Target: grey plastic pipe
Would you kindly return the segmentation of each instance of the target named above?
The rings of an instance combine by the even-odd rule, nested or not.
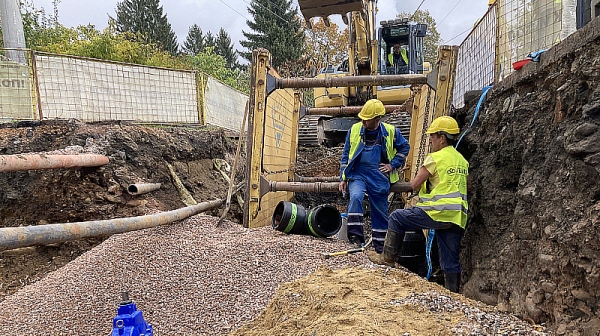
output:
[[[161,183],[149,183],[147,184],[132,184],[128,186],[127,190],[129,194],[134,195],[138,195],[148,193],[157,190],[161,187]]]

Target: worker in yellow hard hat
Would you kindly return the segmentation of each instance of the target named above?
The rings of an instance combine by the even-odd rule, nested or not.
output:
[[[363,231],[364,215],[362,204],[365,194],[368,193],[370,202],[373,246],[378,253],[382,253],[388,222],[388,198],[390,183],[394,183],[399,180],[397,170],[402,167],[410,147],[406,139],[402,136],[401,132],[392,125],[379,121],[385,113],[385,108],[381,101],[373,98],[365,104],[358,115],[362,122],[355,123],[347,134],[341,161],[339,190],[342,192],[349,191],[350,199],[347,217],[348,223],[348,238],[353,247],[360,247],[364,242],[364,235]]]
[[[445,276],[445,288],[457,293],[460,282],[459,245],[466,225],[468,208],[467,193],[471,187],[468,171],[469,165],[462,155],[453,147],[456,137],[460,131],[456,120],[448,116],[444,116],[434,119],[426,134],[430,134],[429,142],[433,152],[427,156],[424,163],[411,183],[413,190],[418,191],[419,200],[416,206],[406,209],[395,210],[390,216],[382,255],[369,256],[373,262],[390,266],[394,266],[402,248],[405,232],[424,229],[434,229],[437,238],[440,260],[440,264]]]

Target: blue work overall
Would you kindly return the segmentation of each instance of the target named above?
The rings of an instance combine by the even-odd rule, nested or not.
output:
[[[378,253],[382,253],[386,234],[388,226],[388,197],[390,185],[389,176],[384,175],[379,169],[382,162],[382,141],[380,133],[374,145],[370,146],[365,145],[363,149],[356,160],[348,177],[349,182],[348,184],[350,199],[348,214],[348,235],[358,235],[364,243],[363,225],[364,221],[364,213],[362,203],[366,192],[369,196],[371,211],[371,219],[373,246]]]

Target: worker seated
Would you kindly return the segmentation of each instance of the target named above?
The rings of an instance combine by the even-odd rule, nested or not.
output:
[[[408,66],[409,62],[407,50],[406,51],[407,46],[406,45],[402,47],[399,43],[395,43],[393,47],[393,52],[388,55],[388,69],[387,74],[408,74]]]

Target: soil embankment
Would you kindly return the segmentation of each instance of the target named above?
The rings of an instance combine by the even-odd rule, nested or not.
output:
[[[469,222],[463,242],[461,261],[463,268],[463,291],[465,295],[539,323],[544,322],[552,325],[558,335],[597,335],[600,325],[600,195],[600,44],[598,37],[600,21],[595,20],[543,55],[541,64],[530,63],[498,85],[485,101],[473,126],[458,148],[469,161],[474,193],[470,197]],[[470,124],[475,110],[473,106],[458,113],[458,118],[466,125]]]
[[[177,128],[149,128],[123,122],[84,123],[74,120],[65,121],[21,122],[0,125],[0,154],[5,155],[38,152],[62,154],[94,153],[109,156],[110,163],[101,167],[26,171],[0,173],[0,227],[8,227],[97,220],[145,215],[154,210],[165,211],[184,207],[166,164],[172,164],[179,178],[197,202],[227,197],[227,183],[219,172],[213,168],[213,158],[224,159],[232,164],[236,146],[221,130],[196,130]],[[0,300],[27,284],[34,282],[49,272],[61,267],[101,242],[105,238],[97,238],[3,252],[0,256]],[[148,194],[135,196],[129,195],[126,191],[130,183],[163,183],[159,190]],[[240,222],[241,210],[234,200],[227,218]],[[243,166],[238,172],[238,181],[243,178]],[[219,209],[213,213],[220,215]]]

